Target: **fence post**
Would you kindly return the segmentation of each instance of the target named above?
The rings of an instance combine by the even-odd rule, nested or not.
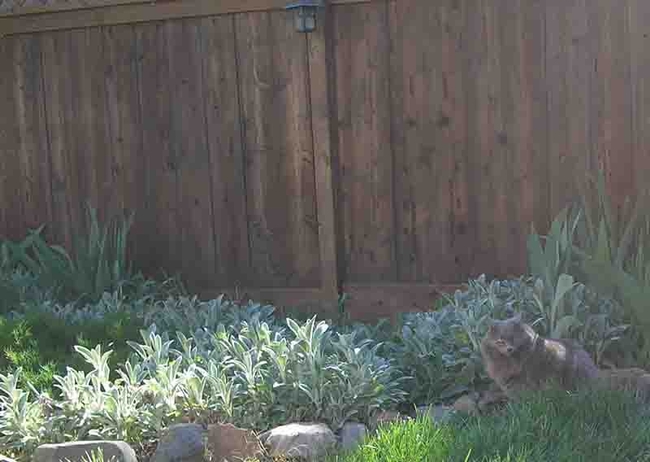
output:
[[[339,288],[339,281],[337,260],[336,235],[336,220],[333,183],[332,152],[333,147],[331,126],[330,85],[328,70],[328,65],[330,53],[330,37],[329,30],[330,8],[329,2],[325,2],[325,7],[320,8],[316,30],[307,35],[310,79],[310,94],[316,185],[321,278],[321,286],[324,300],[337,300]]]

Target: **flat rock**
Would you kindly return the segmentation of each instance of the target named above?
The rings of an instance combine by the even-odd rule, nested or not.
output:
[[[325,424],[315,423],[293,423],[275,428],[259,436],[260,440],[267,447],[270,457],[297,457],[309,460],[314,460],[325,455],[336,446],[337,441],[335,435]]]
[[[231,424],[209,424],[207,432],[207,446],[214,462],[230,461],[252,459],[260,455],[263,451],[260,443],[256,435],[251,431],[238,428]]]
[[[118,462],[138,462],[134,451],[126,442],[120,441],[107,441],[99,440],[97,441],[81,441],[57,444],[45,444],[37,448],[33,458],[33,462],[59,462],[63,460],[69,460],[72,462],[79,462],[89,457],[92,451],[102,450],[105,462],[115,461]]]
[[[182,423],[173,425],[164,430],[151,461],[152,462],[203,462],[205,453],[204,434],[204,429],[201,425],[190,423]]]
[[[355,448],[363,441],[367,434],[367,428],[363,423],[348,422],[343,425],[340,431],[339,436],[340,444],[342,449],[347,451]]]

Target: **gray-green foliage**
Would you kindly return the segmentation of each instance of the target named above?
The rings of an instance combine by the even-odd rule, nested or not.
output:
[[[85,298],[93,301],[98,299],[107,291],[113,291],[132,280],[134,273],[127,257],[127,240],[132,221],[132,217],[101,224],[94,209],[88,205],[87,212],[88,232],[75,237],[73,250],[69,252],[61,246],[48,244],[42,235],[44,226],[29,231],[28,236],[20,242],[2,241],[0,248],[0,272],[4,273],[17,268],[23,269],[34,278],[33,284],[63,300]]]
[[[195,331],[190,333],[161,331],[155,324],[141,332],[141,340],[129,342],[134,354],[115,371],[108,366],[112,350],[77,346],[76,351],[88,365],[84,370],[68,369],[66,374],[55,378],[58,395],[49,396],[32,389],[21,389],[18,385],[20,370],[0,376],[0,445],[20,454],[29,454],[39,443],[87,438],[122,439],[133,443],[154,441],[162,428],[184,416],[202,420],[217,419],[258,430],[295,420],[320,420],[336,428],[350,417],[367,422],[376,410],[390,408],[405,399],[403,372],[378,353],[383,344],[357,336],[355,332],[337,333],[325,322],[312,318],[302,323],[287,319],[283,323],[259,309],[246,310],[220,300],[205,304],[193,299],[180,299],[175,302],[166,300],[167,307],[183,305],[182,311],[197,316],[185,326]],[[208,317],[205,309],[211,306],[215,311]]]
[[[636,345],[620,350],[618,361],[623,364],[628,362],[647,363],[650,359],[650,341],[647,333],[650,329],[650,311],[647,307],[647,301],[650,297],[650,258],[645,246],[650,235],[650,212],[647,192],[642,190],[635,200],[628,198],[621,208],[614,207],[607,194],[604,175],[602,170],[596,178],[582,185],[582,201],[567,208],[556,217],[547,236],[541,237],[533,232],[528,239],[528,256],[531,273],[543,282],[544,297],[547,301],[557,292],[568,286],[570,278],[580,281],[596,292],[620,303],[622,309],[605,309],[601,316],[590,321],[589,327],[616,338],[622,329],[608,321],[614,317],[622,318],[633,327],[633,334],[641,338],[641,351]],[[576,323],[570,310],[557,320],[561,331]],[[561,308],[548,302],[551,309],[548,317]],[[600,348],[606,348],[606,339]],[[631,354],[637,358],[628,358]]]
[[[480,356],[480,343],[493,319],[501,319],[520,313],[541,335],[577,339],[600,363],[608,349],[625,335],[627,327],[622,321],[621,307],[611,298],[599,296],[582,284],[575,283],[569,275],[559,274],[558,285],[551,291],[545,290],[541,279],[526,278],[488,281],[485,276],[469,281],[467,290],[456,292],[443,309],[430,312],[408,314],[404,316],[401,337],[394,339],[390,356],[412,376],[408,389],[410,398],[416,402],[429,402],[444,399],[478,384],[487,379]]]

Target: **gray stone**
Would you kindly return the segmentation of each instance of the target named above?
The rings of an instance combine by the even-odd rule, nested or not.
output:
[[[336,446],[337,441],[333,432],[325,424],[311,423],[293,423],[275,428],[260,435],[260,439],[267,448],[270,456],[275,457],[298,457],[310,460],[314,460],[325,455]]]
[[[88,459],[93,451],[101,450],[103,453],[104,461],[109,462],[113,461],[120,462],[138,462],[134,451],[126,442],[120,441],[101,441],[81,441],[56,444],[47,444],[39,446],[34,455],[33,462],[57,462],[69,460],[73,462],[79,462]]]
[[[367,429],[365,425],[361,423],[351,422],[347,422],[342,427],[339,434],[340,444],[343,449],[347,451],[355,448],[363,441],[367,434]]]
[[[262,452],[262,447],[255,433],[251,431],[238,428],[230,424],[220,424],[210,424],[207,431],[208,435],[207,440],[207,445],[213,462],[249,460],[259,456]]]
[[[205,453],[204,429],[201,425],[189,423],[172,425],[164,431],[159,441],[153,456],[150,462],[203,462]]]
[[[423,406],[418,408],[417,413],[419,415],[425,415],[431,419],[436,424],[446,422],[455,410],[450,407],[442,405],[437,405],[435,406]]]

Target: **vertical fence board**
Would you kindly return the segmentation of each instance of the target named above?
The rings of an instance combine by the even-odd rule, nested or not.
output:
[[[424,7],[416,1],[391,2],[391,74],[393,155],[395,159],[395,199],[397,254],[399,272],[398,280],[405,282],[453,281],[459,277],[459,263],[468,261],[467,218],[465,106],[462,82],[464,67],[459,48],[464,19],[461,6],[452,2],[430,3]]]
[[[77,202],[80,197],[76,156],[76,144],[71,133],[72,129],[70,121],[74,121],[76,116],[71,107],[71,93],[77,90],[74,86],[70,71],[73,67],[70,32],[56,32],[43,36],[43,63],[45,79],[46,113],[50,143],[52,178],[53,214],[53,229],[56,241],[70,249],[74,235],[78,230],[80,211]]]
[[[472,194],[472,212],[477,245],[472,272],[492,274],[498,273],[501,261],[498,247],[505,215],[502,178],[503,164],[501,163],[502,151],[499,140],[504,140],[500,125],[500,90],[495,81],[499,68],[499,57],[496,53],[495,28],[498,24],[495,11],[491,2],[484,2],[467,10],[468,58],[470,63],[467,81],[469,147],[470,151]]]
[[[634,150],[634,162],[632,166],[636,176],[636,184],[643,189],[648,189],[649,185],[647,179],[650,172],[650,60],[647,55],[650,44],[650,3],[644,0],[629,0],[628,16],[630,23],[631,69],[631,82],[633,113],[632,111]]]
[[[151,229],[148,220],[148,205],[146,201],[145,159],[140,128],[143,122],[140,114],[139,91],[139,54],[137,37],[133,26],[111,26],[103,29],[103,42],[105,57],[105,84],[103,88],[106,94],[108,139],[108,154],[103,165],[105,169],[100,186],[100,195],[114,206],[105,213],[127,217],[133,213],[133,223],[130,233],[129,251],[136,261],[147,258],[147,243]]]
[[[39,38],[27,36],[15,38],[15,77],[14,84],[15,122],[18,126],[17,134],[20,140],[20,148],[18,152],[20,167],[20,179],[22,195],[15,191],[13,201],[23,204],[23,226],[33,229],[52,222],[49,155],[43,89],[43,72],[41,64],[41,48]],[[46,226],[46,235],[49,235],[49,230]]]
[[[596,74],[602,105],[599,119],[595,128],[598,134],[599,157],[607,174],[609,191],[614,204],[622,207],[625,197],[634,193],[634,176],[631,168],[633,164],[632,139],[632,112],[630,72],[630,40],[627,7],[628,0],[622,0],[615,3],[608,0],[599,0],[598,5],[599,36],[600,42]]]
[[[500,70],[502,111],[501,116],[502,131],[497,134],[497,140],[503,157],[501,161],[503,190],[506,199],[505,216],[501,218],[506,224],[499,237],[500,273],[519,274],[526,271],[527,259],[524,251],[530,226],[535,220],[535,196],[547,197],[543,186],[537,190],[539,183],[534,180],[536,163],[535,144],[545,139],[545,98],[539,98],[537,102],[533,100],[534,76],[526,73],[527,67],[543,74],[543,70],[528,60],[535,58],[541,63],[543,56],[543,23],[537,20],[543,11],[526,1],[517,1],[510,3],[499,3],[496,16],[502,21],[494,28],[498,33],[498,55],[503,57]],[[539,176],[546,178],[544,164],[540,167]],[[547,206],[543,204],[541,214],[545,213]],[[525,6],[531,6],[531,10],[527,12]]]
[[[337,224],[334,197],[333,171],[334,147],[331,120],[333,113],[332,103],[333,87],[331,80],[334,71],[328,68],[328,63],[332,58],[330,8],[319,18],[320,28],[308,38],[309,55],[310,99],[312,125],[315,175],[316,181],[318,236],[319,241],[320,281],[324,299],[329,297],[329,302],[334,302],[338,294],[338,255],[336,245]],[[331,306],[324,307],[329,310]]]
[[[0,110],[0,171],[5,172],[6,166],[6,159],[9,155],[9,150],[12,143],[11,138],[15,130],[11,130],[10,125],[11,121],[15,120],[12,96],[12,87],[14,79],[13,74],[13,66],[9,65],[12,60],[10,49],[11,39],[7,38],[0,41],[0,107],[5,108]],[[5,238],[8,232],[5,207],[0,207],[0,238]],[[5,180],[6,174],[0,174],[0,204],[6,204],[8,201],[5,191]]]
[[[236,31],[242,102],[246,163],[247,203],[253,275],[263,286],[278,287],[317,286],[319,279],[319,253],[314,176],[314,165],[309,106],[306,38],[296,34],[290,16],[282,12],[239,14],[236,19]]]
[[[515,94],[516,110],[515,117],[519,125],[519,152],[515,154],[517,161],[520,178],[519,187],[511,199],[519,206],[518,221],[510,225],[520,228],[520,239],[514,249],[518,256],[517,266],[524,270],[526,263],[526,254],[521,250],[526,248],[526,240],[531,224],[538,230],[545,229],[549,222],[549,172],[547,152],[548,139],[547,122],[545,50],[545,0],[521,0],[521,14],[518,20],[518,37],[514,40],[521,40],[518,51],[520,64],[519,73],[520,84]]]
[[[393,199],[393,173],[390,130],[390,103],[388,19],[386,2],[381,1],[350,7],[335,7],[334,12],[334,47],[337,70],[338,139],[341,167],[341,179],[342,209],[346,247],[345,253],[348,280],[356,282],[394,281],[397,275],[395,260],[395,237]]]
[[[69,76],[75,83],[71,96],[74,102],[74,110],[77,115],[80,131],[70,127],[76,142],[74,150],[77,157],[77,174],[79,178],[80,197],[72,197],[83,214],[79,219],[88,230],[88,223],[85,223],[86,203],[97,209],[98,218],[102,220],[108,218],[121,208],[117,205],[112,197],[114,191],[121,191],[121,185],[112,185],[114,170],[120,166],[112,165],[110,147],[110,118],[108,114],[106,95],[106,80],[107,68],[105,59],[103,34],[101,28],[85,29],[83,35],[73,38],[75,45],[75,58],[78,65],[75,76]],[[103,187],[106,183],[111,184],[109,188]],[[69,120],[68,124],[72,125],[74,120]]]
[[[179,209],[179,235],[175,243],[182,250],[179,268],[195,286],[203,287],[209,284],[215,270],[214,235],[213,231],[212,200],[210,192],[210,157],[205,128],[204,87],[202,77],[202,58],[200,48],[199,23],[193,19],[169,23],[168,28],[168,44],[171,79],[172,131],[172,150],[178,178],[177,193],[177,202]]]
[[[147,203],[151,210],[149,222],[153,231],[149,237],[152,251],[145,265],[150,270],[161,267],[175,274],[180,266],[180,254],[182,250],[178,241],[180,215],[177,202],[177,160],[172,139],[172,130],[171,83],[168,56],[168,23],[158,23],[151,25],[141,26],[136,29],[138,40],[140,68],[139,89],[142,121],[143,152],[145,156],[147,176]]]
[[[207,140],[210,153],[210,174],[216,261],[215,286],[220,287],[232,287],[236,285],[250,285],[248,273],[250,257],[249,252],[246,207],[246,194],[244,178],[244,162],[241,131],[235,47],[234,24],[232,17],[202,18],[201,34],[203,61],[203,79],[205,90],[205,105]]]
[[[22,190],[20,180],[20,140],[18,136],[17,118],[12,116],[20,102],[15,100],[14,83],[17,77],[15,60],[20,58],[20,41],[14,38],[3,40],[1,51],[5,66],[0,66],[2,70],[0,75],[7,80],[0,81],[0,101],[3,108],[7,108],[7,115],[0,119],[3,123],[0,141],[2,140],[0,164],[2,170],[0,174],[0,197],[3,201],[0,216],[3,226],[0,236],[13,239],[19,238],[22,218],[22,200],[16,200],[17,192],[20,199],[22,195]]]

